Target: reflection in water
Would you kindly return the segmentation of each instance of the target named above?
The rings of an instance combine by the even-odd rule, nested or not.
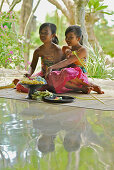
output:
[[[79,108],[71,107],[60,105],[56,105],[44,103],[24,102],[14,100],[4,99],[0,99],[0,169],[15,169],[15,167],[19,169],[23,167],[23,169],[54,170],[89,170],[87,169],[94,170],[112,170],[114,165],[113,162],[114,147],[113,143],[114,139],[113,132],[114,123],[113,120],[114,112],[109,111],[91,110],[87,110],[83,108]]]

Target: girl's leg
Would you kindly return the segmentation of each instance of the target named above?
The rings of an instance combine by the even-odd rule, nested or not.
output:
[[[75,78],[75,79],[70,80],[71,83],[75,85],[81,84],[85,90],[86,89],[86,90],[90,88],[92,90],[98,93],[98,94],[104,94],[104,91],[101,90],[100,86],[96,85],[97,84],[89,83],[88,84],[84,82],[81,79]],[[81,90],[82,91],[83,89]],[[72,85],[71,85],[72,86]],[[88,87],[88,88],[87,88]],[[90,87],[91,87],[91,88]]]
[[[92,89],[93,91],[93,87],[82,86],[80,89],[78,86],[79,85],[72,82],[73,81],[68,81],[65,85],[65,87],[71,89],[76,92],[81,91],[85,94],[89,94],[91,91]]]
[[[92,88],[93,86],[93,91],[95,91],[99,94],[104,94],[104,91],[101,90],[100,86],[97,85],[92,83],[89,83]]]

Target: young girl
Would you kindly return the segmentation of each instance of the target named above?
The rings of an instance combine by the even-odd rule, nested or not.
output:
[[[49,66],[53,65],[53,64],[57,63],[63,59],[63,54],[61,48],[57,45],[58,43],[58,39],[56,35],[56,25],[51,23],[45,23],[41,25],[39,30],[40,40],[44,43],[34,51],[32,62],[30,66],[29,70],[27,74],[25,74],[26,77],[30,77],[34,72],[37,64],[38,62],[39,57],[41,57],[41,72],[35,75],[36,76],[40,76],[45,77],[46,72]],[[28,89],[23,87],[19,82],[16,87],[16,88],[18,91],[27,92],[28,90]],[[48,89],[48,87],[44,87],[47,89]]]
[[[88,80],[86,72],[87,72],[85,68],[86,66],[87,51],[82,45],[82,38],[83,38],[81,29],[79,26],[75,25],[71,26],[69,26],[66,30],[65,34],[66,38],[66,42],[68,45],[69,46],[64,46],[62,49],[66,56],[66,57],[67,58],[62,61],[49,67],[46,74],[46,77],[48,77],[48,84],[53,86],[57,94],[58,93],[62,93],[68,91],[70,90],[68,89],[72,89],[75,91],[81,91],[84,93],[90,93],[91,90],[93,90],[101,94],[105,92],[101,91],[100,87],[91,83],[88,82]],[[64,68],[61,71],[52,71],[56,69],[61,69],[60,68]],[[66,68],[63,67],[68,67]]]

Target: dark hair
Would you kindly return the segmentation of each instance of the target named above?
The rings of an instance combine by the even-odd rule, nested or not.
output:
[[[71,152],[76,151],[80,148],[81,142],[81,137],[79,133],[77,131],[77,135],[76,132],[70,132],[67,134],[66,135],[64,138],[64,140],[63,144],[66,151]]]
[[[39,31],[39,35],[40,33],[44,27],[49,27],[51,30],[52,34],[56,34],[56,32],[57,28],[55,24],[51,23],[44,23],[40,26]],[[52,42],[56,44],[59,44],[59,41],[56,35],[52,38]]]
[[[80,41],[79,41],[82,46],[83,44],[83,37],[81,27],[77,25],[71,25],[73,26],[69,26],[66,30],[65,33],[65,37],[69,32],[73,32],[79,39],[80,37]]]
[[[49,136],[47,135],[45,139],[45,136],[43,136],[39,139],[38,144],[38,150],[43,153],[45,153],[45,154],[49,152],[53,152],[55,150],[55,146],[54,142],[55,136]],[[46,140],[47,138],[47,142]]]

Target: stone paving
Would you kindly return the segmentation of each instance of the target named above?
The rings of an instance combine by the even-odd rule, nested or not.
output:
[[[114,80],[94,79],[90,79],[89,77],[89,81],[90,81],[100,86],[103,91],[104,89],[105,94],[102,95],[101,93],[100,95],[98,94],[93,92],[92,91],[90,95],[86,94],[79,94],[75,93],[71,94],[66,94],[69,95],[76,96],[82,98],[82,99],[78,101],[78,98],[76,102],[76,103],[70,104],[78,107],[82,107],[90,108],[91,104],[94,109],[103,109],[114,110]],[[16,78],[22,78],[24,73],[26,73],[26,71],[20,70],[16,70],[6,69],[2,68],[1,70],[0,68],[0,86],[8,85],[8,84],[12,83],[12,80]],[[92,97],[98,97],[97,98],[102,100],[106,104],[108,104],[108,108],[105,104],[105,106],[101,103],[103,105],[98,106],[100,102],[92,101],[92,100],[88,102],[88,100],[83,100],[83,98],[92,98],[91,94],[95,96]],[[19,97],[19,95],[21,96],[20,99],[23,98],[25,98],[26,94],[17,94],[18,93],[14,92],[14,96],[12,96],[15,100],[15,98],[18,99]],[[6,90],[5,89],[0,91],[0,97],[5,96],[6,96],[7,99],[7,96],[8,95],[4,94]],[[9,92],[8,91],[10,97],[11,95],[9,90]]]
[[[18,78],[19,78],[19,79],[23,77],[23,74],[27,71],[23,70],[19,70],[15,69],[16,70],[8,69],[0,68],[0,86],[10,84],[11,83],[13,79]]]

